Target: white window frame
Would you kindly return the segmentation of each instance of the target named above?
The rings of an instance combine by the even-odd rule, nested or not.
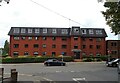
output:
[[[96,34],[102,34],[102,30],[96,30]]]
[[[45,27],[43,30],[43,33],[47,33],[47,29]]]
[[[13,31],[13,33],[19,33],[20,31],[20,29],[18,28],[14,28]]]
[[[93,29],[89,29],[89,34],[94,34]]]
[[[57,30],[56,29],[52,29],[52,33],[55,34],[57,33]]]
[[[26,29],[23,29],[22,27],[21,32],[22,33],[26,33]]]
[[[86,29],[83,29],[82,32],[82,34],[86,34]]]
[[[79,28],[74,28],[74,33],[79,33]]]
[[[32,33],[32,29],[28,29],[28,33]]]
[[[35,33],[39,33],[40,31],[40,29],[35,29]]]
[[[62,29],[62,32],[60,33],[64,34],[68,34],[68,29]]]

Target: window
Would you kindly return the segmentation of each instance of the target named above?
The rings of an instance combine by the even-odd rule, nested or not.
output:
[[[66,37],[62,37],[62,41],[66,41],[68,39]]]
[[[78,37],[74,37],[74,40],[78,40]]]
[[[83,38],[81,39],[84,41],[87,39]]]
[[[13,34],[14,33],[19,33],[20,31],[20,29],[18,28],[14,28]]]
[[[79,28],[74,28],[74,33],[79,33]]]
[[[24,47],[27,48],[28,48],[28,44],[25,44]]]
[[[82,31],[82,34],[86,34],[86,30],[84,28]]]
[[[39,37],[35,37],[35,40],[39,40]]]
[[[82,45],[82,48],[85,49],[86,47],[86,45]]]
[[[101,53],[96,53],[96,56],[101,56]]]
[[[52,56],[55,56],[56,54],[56,52],[52,52]]]
[[[19,37],[14,37],[14,40],[19,40]]]
[[[38,44],[34,44],[34,48],[38,48],[40,46]]]
[[[88,39],[91,41],[93,41],[93,39],[91,38]]]
[[[48,39],[46,37],[42,37],[43,41],[44,40]]]
[[[97,38],[96,41],[99,42],[103,40],[101,38]]]
[[[47,33],[47,29],[43,29],[43,33]]]
[[[46,55],[48,53],[46,52],[42,52],[42,55]]]
[[[29,40],[32,40],[32,37],[28,37]]]
[[[28,52],[24,52],[24,55],[29,55],[29,53]]]
[[[96,45],[96,49],[100,49],[102,47],[100,45]]]
[[[13,52],[14,57],[15,56],[18,56],[20,54],[17,52]]]
[[[56,40],[56,37],[52,37],[52,40]]]
[[[35,55],[35,56],[40,54],[38,52],[34,52],[33,55]]]
[[[56,29],[52,29],[52,33],[55,34],[57,33]]]
[[[117,55],[117,51],[116,50],[112,50],[111,53],[113,55]]]
[[[14,48],[19,48],[19,44],[14,44]]]
[[[26,33],[26,29],[21,29],[21,33]]]
[[[111,46],[117,46],[117,42],[113,42],[112,41]]]
[[[41,45],[44,47],[42,48],[46,48],[46,44]]]
[[[74,49],[78,49],[78,45],[76,45],[75,44]]]
[[[62,29],[62,32],[60,33],[64,34],[68,34],[68,30],[66,29]]]
[[[32,29],[28,29],[28,33],[32,33]]]
[[[56,45],[54,44],[53,43],[52,48],[56,48]]]
[[[22,40],[25,40],[26,37],[21,37]]]
[[[102,30],[96,30],[96,34],[102,34]]]
[[[39,33],[41,31],[39,29],[35,29],[35,33]]]
[[[91,28],[89,31],[89,34],[94,34],[93,30]]]
[[[62,49],[68,48],[67,47],[67,45],[62,45]]]
[[[90,45],[89,48],[92,49],[93,47],[93,45]]]

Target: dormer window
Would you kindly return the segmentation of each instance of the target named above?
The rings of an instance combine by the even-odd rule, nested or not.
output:
[[[39,33],[39,29],[35,29],[35,33]]]
[[[86,34],[86,30],[84,28],[82,31],[82,34]]]
[[[26,29],[21,29],[21,33],[26,33]]]
[[[47,33],[47,29],[43,29],[43,33]]]
[[[74,33],[79,33],[79,28],[74,28]]]
[[[32,33],[32,29],[28,29],[28,33]]]
[[[68,30],[66,29],[62,29],[62,32],[60,33],[64,34],[68,34]]]
[[[89,34],[94,34],[93,30],[91,28],[89,31]]]
[[[19,33],[20,31],[20,29],[18,28],[14,28],[14,32],[13,30],[14,33]]]
[[[52,29],[52,33],[55,34],[57,33],[56,29]]]
[[[102,34],[102,30],[96,30],[96,34]]]

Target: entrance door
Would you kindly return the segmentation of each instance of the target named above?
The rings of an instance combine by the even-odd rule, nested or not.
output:
[[[74,52],[74,58],[76,59],[80,59],[80,52]]]

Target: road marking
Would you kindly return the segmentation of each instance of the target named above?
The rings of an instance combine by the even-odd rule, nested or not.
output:
[[[53,81],[53,80],[43,77],[44,80],[49,81]]]
[[[85,81],[85,78],[73,78],[74,81]]]

